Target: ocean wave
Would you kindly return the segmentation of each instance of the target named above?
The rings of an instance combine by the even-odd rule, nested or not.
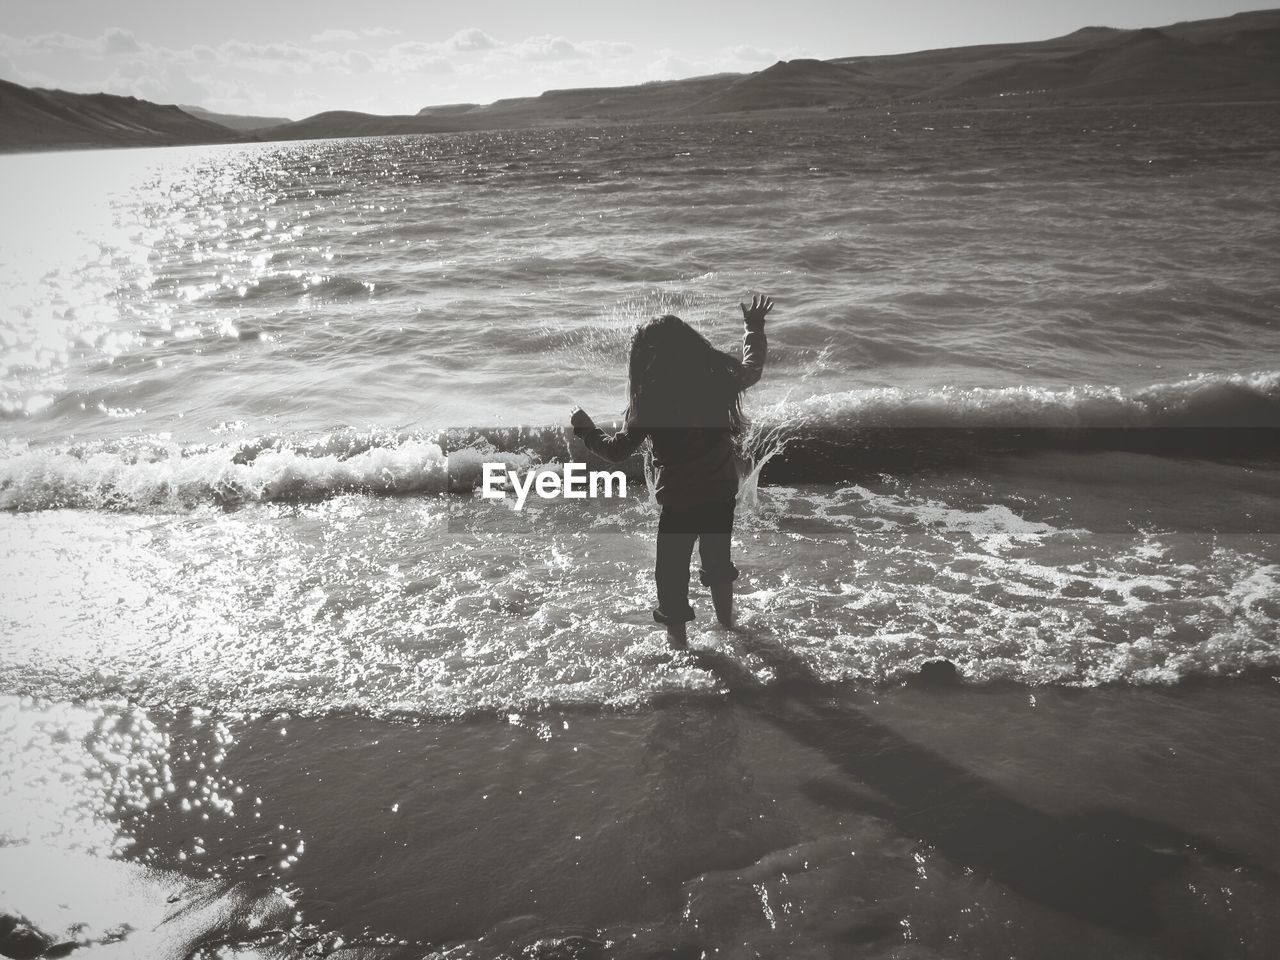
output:
[[[1280,371],[1203,376],[1127,390],[1116,387],[1078,387],[1060,391],[1041,387],[907,389],[874,388],[786,401],[757,413],[744,444],[744,472],[759,468],[762,482],[836,482],[882,472],[908,471],[1013,451],[1107,449],[1199,458],[1274,457],[1280,449]],[[115,510],[187,509],[203,503],[226,505],[315,500],[352,492],[386,496],[473,491],[481,484],[483,463],[501,461],[514,468],[594,459],[565,427],[454,428],[427,434],[345,430],[312,437],[267,436],[248,441],[188,445],[151,438],[60,446],[11,443],[0,452],[0,510],[35,510],[66,507]],[[622,466],[633,479],[644,475],[640,456]]]
[[[290,270],[262,276],[228,281],[214,286],[199,299],[212,304],[236,304],[262,301],[291,300],[304,294],[313,300],[339,301],[366,298],[376,293],[383,295],[393,292],[385,279],[374,281],[346,275]]]
[[[879,388],[813,397],[799,404],[798,415],[811,419],[839,420],[864,427],[921,428],[1089,429],[1187,427],[1280,427],[1280,370],[1235,374],[1202,374],[1179,380],[1126,389],[1113,386],[1084,386],[1062,389],[1027,386],[992,388],[945,387],[934,390]]]
[[[788,401],[758,419],[783,425],[790,443],[763,474],[766,481],[822,480],[849,473],[910,471],[969,461],[993,454],[1038,450],[1090,451],[1106,450],[1209,459],[1272,457],[1280,450],[1280,370],[1235,374],[1206,374],[1134,388],[1083,386],[1062,389],[1028,386],[921,389],[871,388]]]
[[[184,510],[203,503],[231,505],[257,501],[288,501],[320,499],[351,491],[379,494],[409,493],[447,489],[446,459],[435,444],[424,442],[376,446],[346,457],[277,444],[250,461],[238,460],[239,448],[234,445],[187,446],[147,441],[132,444],[94,444],[65,448],[9,449],[0,464],[0,508],[11,510],[74,508],[117,510]]]

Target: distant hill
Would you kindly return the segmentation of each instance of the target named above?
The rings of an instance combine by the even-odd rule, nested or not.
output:
[[[501,100],[489,105],[459,104],[423,108],[414,118],[327,114],[284,127],[259,131],[259,137],[335,136],[512,128],[582,121],[660,120],[766,111],[854,109],[865,106],[930,102],[999,106],[1029,102],[1052,103],[1134,99],[1280,99],[1280,10],[1270,10],[1132,31],[1094,25],[1045,41],[983,45],[871,57],[782,61],[753,74],[726,74],[625,87],[552,90],[535,97]],[[357,126],[345,126],[349,117],[360,117]]]
[[[1135,31],[1092,25],[1058,38],[1038,42],[993,44],[870,57],[782,61],[752,74],[723,74],[625,87],[552,90],[538,96],[500,100],[488,105],[460,104],[426,107],[414,115],[383,116],[347,111],[330,111],[297,121],[212,114],[199,108],[161,106],[129,98],[32,90],[0,80],[0,149],[130,145],[369,136],[531,127],[569,123],[677,119],[766,111],[781,112],[839,110],[932,103],[962,107],[1131,101],[1280,100],[1280,10],[1266,10]]]
[[[448,132],[466,129],[444,119],[418,115],[379,115],[350,111],[327,111],[301,120],[255,131],[253,137],[264,140],[290,140],[361,136],[379,136]]]
[[[1087,44],[1040,50],[1031,55],[1014,55],[958,82],[926,90],[931,97],[1026,95],[1069,100],[1153,98],[1160,99],[1280,99],[1280,11],[1262,11],[1225,18],[1128,31],[1078,32],[1061,41],[1085,39]]]
[[[1046,102],[1140,99],[1280,99],[1280,10],[1267,10],[1214,19],[1181,23],[1159,29],[1120,30],[1106,27],[1087,27],[1059,38],[1039,42],[974,46],[876,57],[844,58],[828,62],[859,69],[861,78],[843,96],[837,91],[827,91],[827,104],[851,106],[868,100],[867,84],[878,83],[878,92],[891,92],[899,100],[953,101],[1024,98]]]
[[[674,113],[710,96],[742,78],[742,74],[720,74],[674,81],[657,81],[624,87],[586,88],[551,90],[538,96],[500,100],[488,105],[463,109],[464,105],[423,108],[418,116],[442,116],[443,109],[454,122],[488,123],[495,119],[507,122],[530,120],[541,122],[569,119],[606,119],[621,120],[649,118]]]
[[[0,79],[0,150],[18,150],[113,146],[149,146],[227,142],[238,139],[238,135],[227,127],[189,114],[174,105],[159,105],[139,99],[105,94],[78,94],[55,90],[33,89]]]
[[[180,105],[180,109],[198,118],[222,125],[232,130],[245,132],[275,126],[291,122],[289,118],[283,117],[267,117],[216,113],[197,106],[189,105]]]
[[[256,136],[265,140],[455,132],[469,130],[517,128],[559,124],[581,120],[619,120],[652,118],[670,113],[675,106],[695,103],[740,74],[677,81],[649,83],[630,87],[552,90],[535,97],[503,99],[488,105],[459,104],[425,107],[417,115],[384,116],[347,111],[330,111],[291,123],[254,132]]]
[[[761,71],[740,77],[687,107],[689,113],[710,114],[829,106],[834,103],[892,98],[901,91],[898,85],[870,75],[857,64],[799,58],[792,61],[780,61]]]

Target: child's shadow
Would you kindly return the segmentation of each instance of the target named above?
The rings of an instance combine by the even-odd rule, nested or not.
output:
[[[895,824],[901,833],[924,841],[954,863],[982,871],[1024,897],[1063,914],[1130,935],[1169,934],[1166,911],[1158,909],[1157,887],[1163,891],[1190,863],[1190,854],[1249,873],[1272,884],[1280,882],[1278,874],[1206,839],[1157,822],[1111,810],[1063,816],[1037,810],[939,754],[909,740],[846,703],[799,658],[778,644],[738,630],[739,641],[776,673],[776,682],[765,684],[733,658],[715,650],[691,650],[688,656],[723,682],[732,695],[749,701],[754,711],[798,741],[823,753],[851,782],[825,779],[806,784],[805,793],[827,806],[869,812]],[[1181,942],[1179,953],[1197,948]],[[938,696],[955,692],[939,688]]]

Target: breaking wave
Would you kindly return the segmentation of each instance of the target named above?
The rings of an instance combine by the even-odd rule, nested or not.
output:
[[[792,400],[758,413],[746,444],[744,472],[758,474],[763,482],[841,482],[883,472],[901,472],[1026,450],[1122,450],[1197,458],[1274,457],[1280,449],[1280,370],[1247,374],[1206,375],[1129,390],[1095,386],[1056,390],[1039,387],[908,389],[876,388]],[[343,430],[313,437],[265,436],[251,441],[185,444],[148,437],[60,446],[12,442],[0,452],[0,509],[182,510],[201,504],[309,501],[352,492],[381,496],[474,491],[481,483],[483,462],[501,462],[518,469],[592,458],[564,427],[461,428],[415,433]],[[639,456],[623,466],[634,479],[644,476]]]

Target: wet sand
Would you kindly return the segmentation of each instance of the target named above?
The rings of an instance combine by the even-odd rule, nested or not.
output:
[[[1280,724],[1280,694],[1273,679],[1206,682],[1165,689],[911,686],[859,691],[822,684],[779,644],[749,646],[761,665],[705,650],[691,658],[717,678],[718,695],[677,695],[637,711],[566,710],[446,721],[344,717],[238,719],[182,712],[171,716],[112,703],[73,705],[4,699],[4,753],[18,759],[0,796],[0,829],[7,840],[37,845],[0,848],[0,901],[62,940],[121,937],[112,956],[188,956],[202,944],[240,945],[216,956],[292,956],[362,943],[378,956],[422,956],[451,947],[450,956],[699,956],[704,949],[734,956],[1268,956],[1280,934],[1280,841],[1273,824],[1280,769],[1271,741]],[[152,800],[148,750],[175,789]],[[135,898],[112,911],[104,893],[124,883]],[[41,884],[13,868],[40,863]]]

